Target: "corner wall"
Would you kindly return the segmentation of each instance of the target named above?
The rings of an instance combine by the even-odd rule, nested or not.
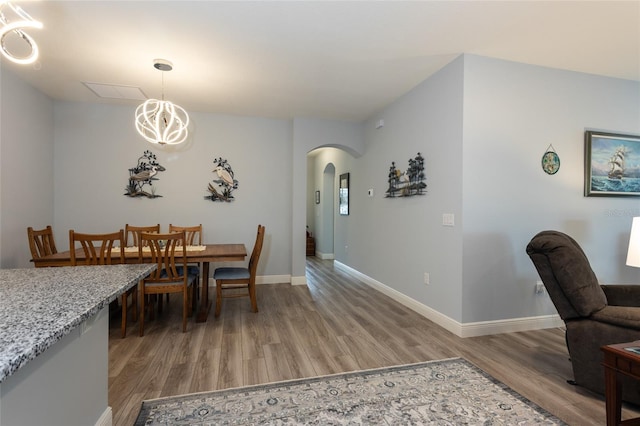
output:
[[[41,229],[54,224],[54,177],[53,158],[54,154],[53,131],[53,100],[25,83],[4,67],[0,73],[1,84],[0,133],[0,268],[29,267],[31,258],[27,236],[27,227],[31,226],[35,229]],[[56,239],[62,238],[64,233],[56,234]]]
[[[593,129],[622,133],[640,134],[640,83],[636,82],[535,66],[465,54],[464,102],[463,195],[464,205],[463,278],[462,323],[555,314],[555,309],[546,295],[535,294],[535,283],[539,278],[525,251],[526,245],[537,232],[547,229],[563,231],[575,238],[585,251],[598,278],[604,283],[640,283],[640,271],[624,265],[632,217],[640,215],[640,200],[633,197],[584,197],[584,130]],[[548,175],[541,169],[541,157],[551,144],[562,161],[557,174]]]
[[[461,321],[462,275],[462,176],[460,168],[462,155],[463,83],[463,58],[459,57],[388,107],[371,117],[365,124],[366,155],[353,161],[350,193],[351,198],[350,215],[336,221],[336,245],[338,249],[348,246],[348,252],[337,250],[335,259],[410,298],[457,321]],[[403,198],[385,198],[390,165],[393,161],[399,170],[406,171],[409,158],[414,158],[419,151],[424,158],[427,189],[426,195]],[[442,213],[453,213],[457,221],[455,227],[442,227]],[[424,285],[424,272],[430,274],[430,285]],[[384,120],[384,127],[376,129],[379,120]],[[368,189],[373,189],[374,197],[368,197]]]
[[[366,154],[348,164],[347,157],[331,160],[351,167],[351,215],[336,220],[336,259],[388,292],[463,336],[550,326],[558,322],[555,308],[546,294],[535,294],[536,271],[524,250],[532,235],[543,229],[557,229],[573,235],[585,250],[602,283],[638,283],[638,270],[623,265],[632,217],[640,215],[639,198],[583,197],[584,130],[593,129],[640,134],[640,83],[467,55],[461,56],[365,123]],[[384,199],[391,160],[402,170],[418,151],[424,155],[428,195],[406,199]],[[560,171],[551,177],[541,170],[541,157],[551,143],[561,159]],[[442,226],[442,213],[454,213],[455,227]],[[430,274],[430,285],[423,283],[424,271]],[[367,189],[374,189],[375,197],[367,197]],[[375,129],[382,118],[385,127]],[[339,249],[348,245],[348,253]]]

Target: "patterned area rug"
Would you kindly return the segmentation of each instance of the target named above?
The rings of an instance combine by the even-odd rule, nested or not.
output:
[[[560,425],[564,423],[464,359],[451,359],[282,382],[150,400],[144,401],[135,425],[348,425],[537,425],[543,424]]]

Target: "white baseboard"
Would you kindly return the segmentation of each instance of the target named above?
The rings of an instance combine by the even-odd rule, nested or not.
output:
[[[315,256],[323,260],[333,260],[335,257],[334,253],[324,253],[317,251],[315,252]]]
[[[271,275],[267,276],[256,276],[256,284],[270,284],[287,283],[291,283],[292,279],[291,275]]]
[[[528,317],[489,321],[462,324],[462,330],[461,337],[470,337],[504,333],[552,328],[564,327],[564,323],[558,314],[533,317]]]
[[[355,275],[366,284],[372,287],[451,332],[460,337],[470,337],[511,332],[533,330],[558,327],[563,327],[564,323],[558,315],[548,315],[536,317],[530,317],[468,323],[461,323],[413,299],[382,283],[338,261],[334,261],[334,264]]]
[[[271,275],[267,276],[256,276],[256,284],[259,285],[266,284],[270,284],[289,283],[292,285],[307,285],[306,276],[294,277],[290,275]],[[215,281],[212,277],[209,280],[209,288],[215,288]]]
[[[95,426],[112,426],[113,422],[112,413],[112,407],[108,406],[96,423]]]
[[[291,285],[307,285],[307,283],[306,276],[294,276],[296,277],[291,277]]]

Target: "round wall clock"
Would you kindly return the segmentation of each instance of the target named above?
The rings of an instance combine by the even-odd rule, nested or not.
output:
[[[543,155],[541,163],[543,169],[546,174],[552,175],[556,173],[560,167],[560,161],[559,157],[551,146]]]

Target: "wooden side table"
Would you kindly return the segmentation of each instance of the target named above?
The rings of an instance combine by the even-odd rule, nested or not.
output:
[[[629,419],[624,421],[621,420],[622,386],[620,381],[621,375],[628,376],[636,380],[640,380],[640,341],[609,345],[600,348],[604,353],[604,360],[602,364],[604,368],[605,376],[605,390],[607,426],[630,425],[640,425],[640,418]],[[627,348],[636,348],[639,352],[633,352]]]

